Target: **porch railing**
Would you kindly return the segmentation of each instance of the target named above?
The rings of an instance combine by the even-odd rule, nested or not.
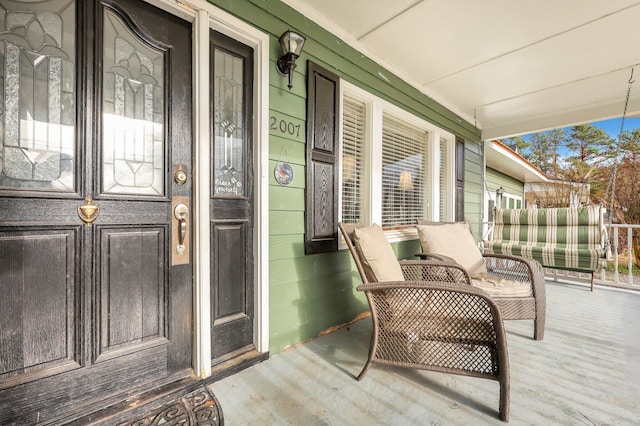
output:
[[[608,263],[609,267],[602,271],[596,272],[594,279],[595,284],[633,290],[640,290],[640,274],[634,272],[634,268],[637,272],[638,268],[634,263],[634,243],[633,229],[640,229],[640,224],[615,224],[611,226],[611,234],[610,238],[611,244],[611,256]],[[581,283],[585,283],[590,281],[590,274],[586,274],[571,272],[547,269],[545,275],[547,279]],[[627,273],[620,272],[621,266],[626,266]]]
[[[594,284],[632,290],[640,290],[640,274],[638,266],[634,264],[634,243],[633,229],[640,229],[640,224],[613,224],[610,230],[611,234],[610,238],[611,244],[611,256],[608,262],[609,267],[602,271],[596,272],[594,278]],[[547,280],[585,284],[589,285],[591,280],[591,274],[545,268],[545,276]],[[621,266],[626,266],[627,273],[620,272]],[[485,238],[488,234],[489,230],[485,227]],[[485,222],[485,226],[489,227],[492,225]]]

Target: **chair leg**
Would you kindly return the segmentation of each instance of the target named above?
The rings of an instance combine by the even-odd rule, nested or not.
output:
[[[534,340],[543,340],[544,336],[546,319],[544,314],[540,316],[540,313],[536,313],[536,317],[534,320]]]
[[[359,375],[355,378],[359,381],[362,380],[368,371],[371,366],[373,359],[377,346],[377,333],[375,329],[374,330],[371,337],[369,348],[368,358],[366,363]],[[375,328],[375,321],[374,326]]]
[[[533,320],[533,340],[540,340],[544,339],[544,332],[545,324],[547,320],[547,311],[546,304],[544,301],[540,302],[536,302],[536,316]]]
[[[499,412],[501,421],[509,422],[510,408],[510,402],[509,389],[510,385],[508,379],[500,380],[500,391]]]
[[[365,365],[360,373],[357,377],[356,379],[359,381],[361,381],[364,377],[368,371],[372,364],[372,362],[371,357],[369,357]]]
[[[591,273],[591,290],[593,293],[594,289],[594,285],[595,273],[593,270]]]

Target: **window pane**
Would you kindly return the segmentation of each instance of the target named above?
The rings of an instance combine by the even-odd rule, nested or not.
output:
[[[243,101],[244,87],[244,59],[216,48],[214,55],[214,127],[215,137],[214,142],[214,195],[241,196],[245,195],[244,168],[245,161],[243,148],[244,120],[244,105]]]
[[[102,187],[104,193],[148,195],[164,195],[165,162],[164,147],[164,98],[163,75],[164,53],[151,47],[132,32],[119,16],[109,10],[105,10],[104,22],[103,109],[103,160]]]
[[[3,85],[0,95],[0,188],[65,192],[74,192],[74,174],[76,158],[75,136],[75,5],[73,1],[46,1],[42,2],[4,2],[9,5],[0,5],[0,56],[2,63],[0,75]]]
[[[425,177],[424,165],[426,158],[426,150],[428,135],[426,131],[385,114],[383,118],[382,153],[382,218],[383,228],[398,227],[415,224],[415,219],[423,218],[424,214],[423,198]]]
[[[366,107],[364,103],[345,97],[343,108],[343,141],[342,164],[342,221],[345,223],[356,223],[360,221],[361,217],[361,185],[363,177],[364,167],[363,159],[364,147],[366,111]]]

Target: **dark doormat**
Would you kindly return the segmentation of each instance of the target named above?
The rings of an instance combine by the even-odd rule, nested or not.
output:
[[[133,419],[118,423],[121,426],[174,425],[204,425],[211,426],[224,424],[222,410],[219,403],[211,391],[206,386],[201,386],[196,389],[180,397],[173,400],[159,408],[155,407],[148,412],[137,416]]]

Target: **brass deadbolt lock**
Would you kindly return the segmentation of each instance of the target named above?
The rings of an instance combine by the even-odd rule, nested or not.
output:
[[[178,170],[174,173],[174,181],[179,185],[183,185],[187,182],[188,178],[187,172],[180,166]]]

